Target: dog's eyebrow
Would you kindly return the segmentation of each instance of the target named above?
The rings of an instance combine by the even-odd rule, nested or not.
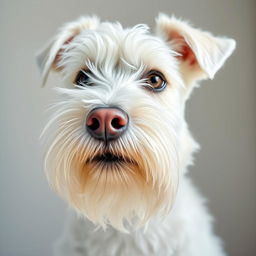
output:
[[[137,70],[137,67],[136,67],[132,64],[127,61],[122,57],[120,57],[121,62],[122,62],[131,69],[133,70]]]

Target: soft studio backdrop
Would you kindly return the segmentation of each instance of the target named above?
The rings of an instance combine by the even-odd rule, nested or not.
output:
[[[210,31],[217,35],[226,35],[237,39],[237,49],[220,72],[216,76],[215,80],[203,82],[201,88],[195,90],[187,108],[187,117],[194,136],[200,142],[202,149],[196,157],[196,163],[190,172],[203,194],[209,198],[209,206],[216,219],[216,231],[224,239],[228,253],[233,256],[245,256],[256,255],[256,149],[256,124],[255,43],[255,0],[242,1],[238,0],[205,0],[181,1],[163,0],[157,1],[139,0],[122,1],[118,0],[106,1],[74,1],[0,0],[0,27],[1,31],[0,50],[1,61],[0,74],[1,87],[0,100],[0,151],[1,174],[0,183],[0,256],[50,256],[52,244],[61,232],[65,217],[66,206],[49,188],[42,170],[42,151],[38,139],[41,130],[48,116],[43,112],[52,101],[52,87],[57,81],[53,75],[45,89],[40,88],[40,76],[34,59],[35,53],[56,31],[59,26],[84,14],[97,14],[104,20],[118,20],[126,26],[131,26],[140,23],[146,23],[154,28],[154,17],[161,11],[191,20],[194,25]]]

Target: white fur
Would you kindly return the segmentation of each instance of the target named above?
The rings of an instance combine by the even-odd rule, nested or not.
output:
[[[199,256],[203,255],[212,256],[222,256],[226,255],[222,248],[222,244],[219,238],[214,235],[212,229],[212,217],[208,212],[205,205],[205,201],[195,188],[188,178],[184,177],[181,181],[174,208],[166,218],[153,218],[146,229],[133,230],[129,234],[121,233],[115,229],[110,227],[105,231],[95,229],[95,226],[90,222],[82,218],[78,218],[72,211],[69,211],[68,217],[65,229],[62,236],[56,246],[54,255],[59,256],[82,256],[86,255],[93,256],[108,256],[112,255],[119,256],[128,256],[132,255],[141,256]]]
[[[235,45],[233,39],[217,38],[208,33],[193,28],[184,22],[161,14],[157,20],[156,35],[151,35],[147,26],[141,24],[124,30],[119,23],[101,23],[97,17],[84,17],[63,27],[56,38],[39,54],[39,64],[43,72],[43,84],[51,68],[60,71],[63,77],[63,88],[57,88],[61,100],[53,106],[56,110],[46,127],[43,133],[47,139],[48,148],[45,159],[45,170],[50,183],[62,197],[66,199],[81,217],[71,213],[66,230],[56,250],[57,256],[100,256],[161,255],[192,256],[196,255],[219,256],[224,255],[221,244],[212,231],[211,217],[208,213],[203,200],[187,176],[187,166],[193,163],[193,153],[199,148],[189,132],[184,117],[185,103],[197,81],[206,77],[212,78],[234,49]],[[128,130],[117,140],[108,144],[108,150],[115,154],[119,154],[131,160],[125,164],[107,165],[87,162],[104,149],[104,144],[93,139],[85,129],[86,116],[92,109],[99,106],[116,106],[126,111],[130,120]],[[168,84],[164,92],[154,93],[145,88],[144,73],[150,70],[157,70],[163,72]],[[80,69],[89,70],[91,86],[80,87],[72,83]]]

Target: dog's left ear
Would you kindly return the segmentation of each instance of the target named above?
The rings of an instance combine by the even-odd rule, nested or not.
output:
[[[50,70],[54,70],[57,71],[61,69],[59,65],[63,52],[66,46],[78,35],[83,31],[89,29],[93,29],[97,28],[100,22],[98,17],[94,16],[89,16],[85,17],[81,17],[75,21],[66,24],[61,28],[59,32],[36,56],[38,65],[42,73],[43,78],[42,87],[46,82]]]
[[[221,67],[234,50],[236,44],[234,40],[222,37],[215,37],[211,34],[194,28],[186,22],[179,20],[174,17],[169,17],[161,13],[156,20],[156,34],[168,42],[172,50],[173,50],[178,54],[177,58],[179,59],[182,74],[187,83],[200,79],[207,78],[213,79],[214,75]]]

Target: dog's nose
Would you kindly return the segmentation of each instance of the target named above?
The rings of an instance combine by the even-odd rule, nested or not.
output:
[[[117,139],[127,129],[129,118],[128,120],[128,115],[122,110],[118,108],[110,107],[100,107],[94,109],[88,114],[86,122],[87,131],[95,138],[99,140],[102,140],[107,142],[111,140]]]

